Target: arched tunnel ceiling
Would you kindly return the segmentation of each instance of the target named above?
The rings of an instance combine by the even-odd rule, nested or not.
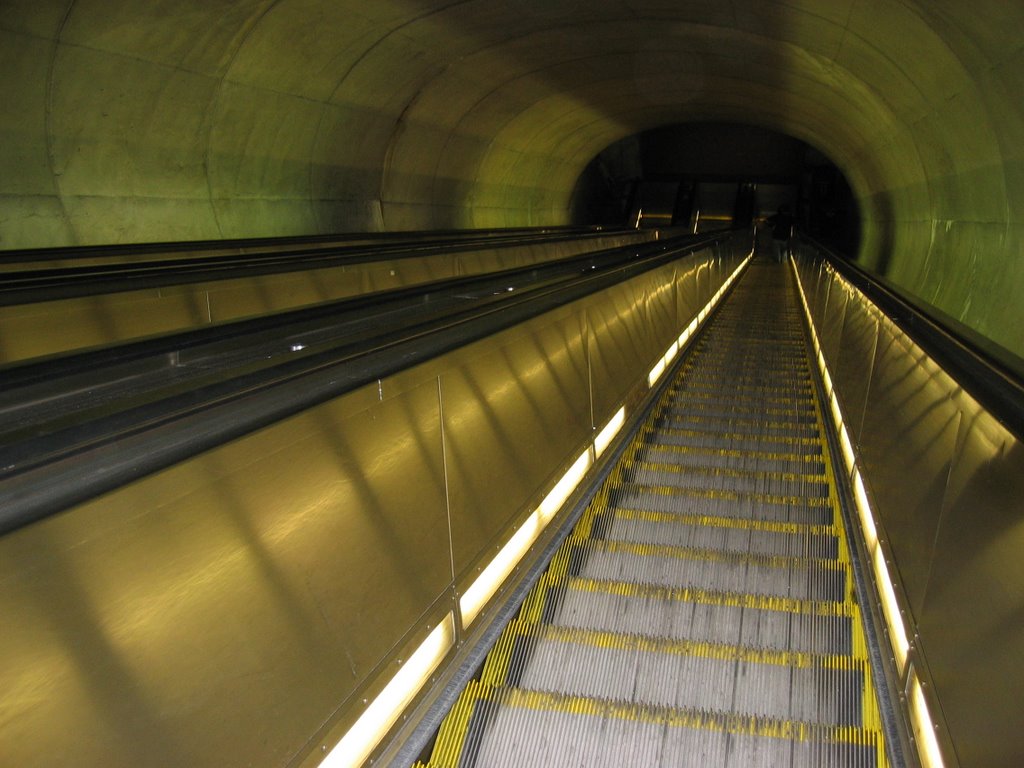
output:
[[[0,56],[6,75],[0,88],[0,248],[357,231],[566,223],[573,184],[590,159],[617,139],[655,126],[697,120],[745,121],[791,134],[819,148],[843,169],[858,196],[865,222],[861,259],[921,297],[1021,354],[1024,348],[1013,290],[1024,286],[1022,203],[1024,196],[1024,47],[1019,36],[1024,6],[1002,0],[550,0],[372,0],[6,0],[0,7]]]

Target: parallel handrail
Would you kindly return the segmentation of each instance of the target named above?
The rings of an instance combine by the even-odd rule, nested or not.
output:
[[[608,234],[617,230],[596,226],[551,226],[490,229],[413,230],[403,231],[331,233],[326,234],[205,240],[163,241],[135,243],[49,247],[0,250],[0,265],[16,262],[47,261],[55,260],[70,261],[87,258],[126,257],[137,255],[187,253],[201,251],[221,252],[225,253],[264,248],[279,250],[291,247],[326,245],[359,242],[425,242],[431,240],[484,239],[514,236],[581,235],[592,233]]]
[[[478,236],[371,242],[339,243],[294,249],[281,248],[251,252],[222,251],[219,255],[202,254],[178,258],[135,260],[99,264],[4,270],[4,264],[45,262],[33,251],[23,258],[0,252],[0,306],[22,304],[177,285],[360,264],[380,261],[424,257],[447,253],[462,253],[483,248],[511,248],[517,246],[615,236],[619,231],[564,232],[543,230],[538,232],[486,234]],[[64,262],[73,252],[50,254],[47,259]],[[171,253],[192,253],[191,249],[153,252],[166,256]],[[80,258],[96,257],[96,253],[85,253]]]
[[[801,234],[799,239],[812,247],[817,257],[825,260],[840,274],[872,301],[891,320],[917,344],[979,403],[1019,439],[1024,439],[1024,360],[965,326],[937,309],[926,305],[884,278],[871,273],[808,236]]]
[[[299,412],[642,273],[729,239],[733,233],[726,232],[695,238],[691,236],[630,247],[626,260],[614,266],[595,268],[531,291],[476,303],[424,323],[286,361],[271,367],[225,374],[225,378],[151,402],[110,412],[84,424],[72,423],[56,432],[0,447],[0,534],[6,533]],[[418,289],[427,292],[436,288],[428,286]]]

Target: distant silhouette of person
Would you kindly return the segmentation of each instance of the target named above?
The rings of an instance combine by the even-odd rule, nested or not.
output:
[[[781,263],[785,258],[795,222],[795,218],[790,212],[789,205],[783,204],[774,215],[768,218],[767,222],[772,228],[772,236],[773,248],[776,260]]]

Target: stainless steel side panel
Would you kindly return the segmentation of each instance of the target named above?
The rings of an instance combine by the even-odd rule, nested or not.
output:
[[[874,363],[878,338],[878,316],[862,303],[852,300],[847,302],[844,325],[840,339],[840,347],[843,351],[832,372],[834,385],[841,399],[846,425],[855,444],[860,442],[864,415]]]
[[[641,295],[628,285],[621,285],[608,290],[601,301],[588,302],[586,306],[587,319],[590,330],[590,363],[593,395],[595,426],[601,427],[625,400],[632,386],[638,382],[638,374],[646,375],[650,355],[655,349],[650,329],[645,326]]]
[[[578,456],[592,432],[586,350],[586,333],[582,314],[576,306],[547,315],[456,353],[455,365],[442,375],[445,452],[447,463],[455,575],[462,586],[476,574],[475,566],[485,566],[506,540],[509,527],[536,506],[569,463]]]
[[[1017,766],[1024,754],[1024,739],[1022,693],[1024,689],[1024,446],[963,394],[957,398],[962,414],[955,458],[941,512],[942,518],[934,544],[934,556],[923,606],[919,614],[920,642],[962,766]]]
[[[955,387],[949,377],[886,320],[880,337],[864,418],[860,447],[866,484],[873,493],[876,510],[898,564],[898,572],[914,615],[919,617],[934,556],[933,549],[959,422],[959,411],[950,396]]]
[[[451,582],[437,385],[425,385],[378,403],[376,387],[324,405],[0,540],[0,702],[0,765],[170,765],[178,766],[283,765],[304,746],[314,731],[352,698]]]
[[[830,362],[830,369],[837,370],[841,356],[840,342],[844,324],[848,294],[837,281],[831,280],[829,284],[827,297],[822,306],[821,317],[818,323],[818,329],[819,341],[826,357]]]

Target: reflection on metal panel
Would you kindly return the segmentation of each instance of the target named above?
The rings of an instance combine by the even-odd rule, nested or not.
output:
[[[630,389],[643,378],[637,375],[642,370],[654,347],[649,330],[644,324],[642,305],[636,292],[629,283],[609,289],[602,300],[587,303],[586,310],[590,334],[590,364],[595,420],[600,424],[602,416],[607,419],[627,398]]]
[[[859,442],[868,392],[874,363],[878,334],[878,317],[862,303],[849,301],[846,308],[846,317],[840,340],[840,347],[843,351],[833,372],[835,387],[841,395],[846,424],[854,441]]]
[[[448,473],[455,576],[466,574],[468,568],[490,558],[503,542],[497,538],[543,497],[545,481],[590,437],[592,431],[583,327],[579,313],[563,311],[556,320],[548,315],[463,350],[457,367],[442,376],[445,451]]]
[[[20,617],[0,634],[0,687],[7,712],[3,738],[5,762],[14,765],[237,765],[286,763],[364,682],[450,583],[437,386],[424,386],[367,408],[367,392],[317,408],[0,540],[2,614]]]
[[[949,396],[956,385],[886,320],[882,329],[864,419],[864,427],[860,446],[866,482],[873,491],[877,512],[898,561],[901,580],[914,614],[919,615],[933,558],[932,549],[936,533],[959,421],[959,412]]]
[[[841,284],[833,280],[830,285],[826,301],[823,306],[823,312],[821,320],[818,326],[819,341],[826,358],[830,363],[830,370],[835,371],[843,354],[840,349],[840,341],[844,324],[848,294]]]
[[[965,395],[958,397],[963,414],[956,456],[946,494],[924,606],[918,617],[922,647],[962,766],[1016,765],[1024,751],[1024,732],[1021,728],[1021,692],[1024,688],[1024,506],[1024,446]]]

